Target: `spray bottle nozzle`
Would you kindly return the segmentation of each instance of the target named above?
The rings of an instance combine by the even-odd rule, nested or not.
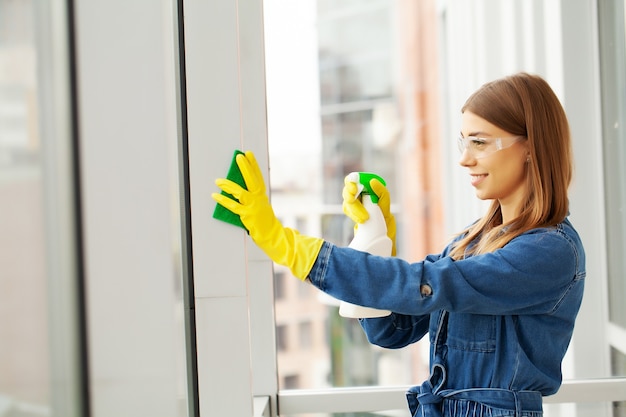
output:
[[[353,172],[348,175],[349,180],[356,183],[358,187],[358,194],[362,194],[361,193],[369,195],[373,203],[377,204],[379,199],[379,198],[374,192],[371,188],[370,182],[372,179],[376,179],[386,186],[386,182],[383,178],[376,174],[368,172]]]

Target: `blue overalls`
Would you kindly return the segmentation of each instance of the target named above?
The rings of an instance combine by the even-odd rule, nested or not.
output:
[[[542,397],[539,391],[514,391],[505,389],[493,388],[446,389],[447,373],[442,358],[446,349],[447,325],[448,312],[442,312],[432,351],[435,363],[431,367],[431,377],[421,385],[411,388],[407,393],[407,400],[412,416],[427,417],[452,417],[461,416],[484,417],[542,417]]]
[[[428,334],[431,346],[430,359],[431,377],[423,384],[410,390],[408,394],[410,408],[416,416],[541,416],[541,396],[554,394],[562,383],[561,362],[571,339],[575,319],[582,301],[585,273],[585,254],[580,238],[569,221],[565,221],[553,227],[537,228],[524,233],[494,252],[472,256],[456,261],[449,257],[450,245],[440,254],[428,256],[420,262],[410,263],[398,258],[378,257],[325,242],[308,277],[312,284],[335,298],[355,304],[393,311],[388,317],[359,320],[370,342],[385,348],[398,349],[415,342]]]

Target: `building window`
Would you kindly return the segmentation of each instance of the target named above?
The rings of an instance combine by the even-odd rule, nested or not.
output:
[[[282,384],[284,388],[285,389],[295,389],[300,388],[300,379],[299,375],[288,375],[283,377]]]
[[[278,351],[288,351],[288,325],[276,325],[276,343]]]
[[[274,292],[275,300],[278,301],[285,299],[286,295],[286,279],[288,278],[286,273],[284,270],[278,269],[281,267],[275,267],[274,272]]]
[[[299,347],[304,350],[309,350],[313,345],[313,327],[311,322],[303,322],[298,325],[299,337]]]

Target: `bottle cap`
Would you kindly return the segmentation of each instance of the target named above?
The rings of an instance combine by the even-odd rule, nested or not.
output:
[[[373,203],[377,204],[379,199],[379,198],[374,192],[371,188],[370,182],[372,179],[376,179],[386,186],[386,183],[384,179],[378,175],[370,172],[354,172],[349,175],[350,180],[357,183],[360,192],[370,195]]]

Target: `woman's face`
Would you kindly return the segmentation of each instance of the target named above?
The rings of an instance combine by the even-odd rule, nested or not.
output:
[[[462,120],[461,137],[466,138],[470,137],[485,138],[485,145],[480,141],[475,141],[463,151],[459,161],[460,165],[468,169],[470,177],[470,183],[475,188],[477,197],[484,200],[489,199],[495,199],[499,200],[504,218],[517,215],[526,192],[526,174],[528,153],[526,141],[522,140],[516,140],[514,135],[497,127],[473,113],[466,111],[462,114]],[[495,150],[494,140],[501,137],[502,149]],[[481,153],[482,148],[490,150]]]

